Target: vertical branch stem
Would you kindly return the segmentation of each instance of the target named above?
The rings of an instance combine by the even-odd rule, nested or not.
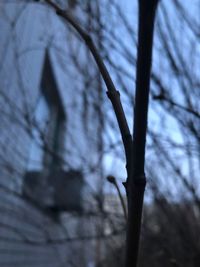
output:
[[[136,78],[136,94],[135,99],[134,122],[133,136],[132,159],[132,163],[129,177],[128,178],[126,187],[128,200],[128,220],[127,227],[126,260],[126,267],[137,267],[140,233],[144,192],[146,183],[146,179],[144,170],[145,160],[145,146],[146,142],[147,120],[149,96],[149,91],[151,67],[152,55],[153,33],[155,16],[158,0],[138,0],[139,8],[139,20],[138,43],[137,69]]]

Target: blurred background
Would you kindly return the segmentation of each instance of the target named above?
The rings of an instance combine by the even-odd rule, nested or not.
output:
[[[96,267],[123,266],[126,223],[117,190],[106,178],[109,174],[115,176],[125,202],[125,191],[122,183],[126,178],[124,151],[115,116],[106,94],[106,89],[95,63],[86,45],[70,25],[57,16],[54,11],[43,1],[38,2],[26,0],[0,0],[0,210],[0,266],[5,267],[60,267],[67,266]],[[200,1],[162,0],[158,9],[155,29],[147,144],[146,153],[146,165],[147,185],[144,208],[139,266],[168,266],[200,267],[200,74]],[[119,91],[130,128],[132,129],[135,85],[135,75],[137,44],[137,1],[97,0],[54,0],[58,5],[72,14],[80,24],[92,37]]]

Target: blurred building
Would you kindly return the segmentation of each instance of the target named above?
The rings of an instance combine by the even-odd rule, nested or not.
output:
[[[94,266],[96,256],[94,239],[88,238],[88,233],[95,235],[96,231],[93,218],[89,220],[85,213],[87,209],[94,212],[95,202],[90,200],[95,189],[95,195],[101,194],[101,178],[102,172],[101,163],[102,131],[103,127],[101,111],[96,105],[101,99],[101,84],[98,73],[95,67],[91,67],[93,62],[83,42],[79,40],[70,27],[66,26],[51,9],[41,4],[36,4],[22,1],[18,3],[11,2],[0,3],[0,21],[1,33],[0,56],[1,60],[0,69],[0,102],[1,106],[0,121],[1,132],[0,137],[0,248],[0,266],[4,267],[53,266]],[[83,22],[85,27],[90,24],[90,20],[81,8],[77,6],[74,1],[65,2],[64,7],[83,17]],[[89,1],[83,4],[88,8]]]

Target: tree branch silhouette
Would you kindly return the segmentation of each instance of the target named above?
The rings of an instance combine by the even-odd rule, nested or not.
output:
[[[107,94],[112,104],[118,123],[125,151],[126,156],[127,180],[125,184],[128,202],[127,242],[126,247],[126,267],[130,267],[137,266],[139,245],[140,232],[143,201],[146,179],[144,172],[145,158],[145,149],[147,125],[147,120],[149,93],[150,76],[152,55],[153,33],[155,16],[158,0],[143,0],[139,1],[139,10],[138,53],[137,65],[136,84],[136,90],[134,116],[133,142],[124,112],[120,99],[119,91],[117,91],[115,87],[108,71],[91,37],[81,26],[74,17],[65,10],[63,10],[51,0],[43,0],[55,10],[57,14],[70,24],[79,34],[85,42],[93,56],[107,88]]]

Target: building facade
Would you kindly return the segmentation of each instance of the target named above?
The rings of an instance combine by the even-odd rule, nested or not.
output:
[[[1,109],[0,122],[1,126],[0,145],[0,200],[0,266],[8,267],[17,266],[23,267],[32,266],[95,266],[96,256],[94,239],[88,237],[89,233],[95,235],[96,231],[95,220],[85,215],[86,211],[94,209],[96,205],[91,194],[101,192],[101,182],[102,169],[101,164],[102,134],[103,124],[101,116],[101,110],[97,108],[97,104],[101,97],[101,83],[97,69],[93,65],[92,60],[83,42],[79,40],[73,30],[61,21],[51,9],[41,4],[22,2],[20,3],[9,2],[0,4],[1,43],[0,48],[0,97]],[[89,17],[85,16],[83,9],[76,5],[74,1],[70,1],[63,7],[83,17],[83,22],[86,27],[90,22]],[[86,0],[85,7],[91,9]]]

